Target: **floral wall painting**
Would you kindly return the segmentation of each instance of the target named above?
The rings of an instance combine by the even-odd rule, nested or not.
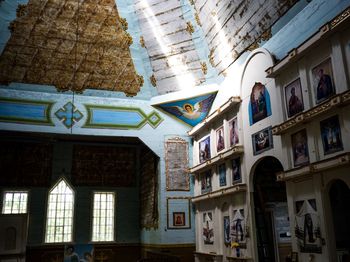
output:
[[[233,118],[233,119],[229,121],[229,132],[230,146],[233,146],[239,143],[238,127],[237,122],[237,118]]]
[[[336,152],[343,150],[343,145],[341,135],[341,131],[340,126],[339,119],[337,115],[333,116],[320,122],[321,134],[324,152],[324,154],[328,154]]]
[[[222,186],[226,186],[226,167],[225,163],[218,165],[219,181],[220,187]]]
[[[213,217],[212,212],[205,212],[207,213],[203,213],[203,236],[204,244],[214,244],[214,236],[213,221]]]
[[[199,162],[202,163],[210,159],[211,157],[210,140],[210,136],[206,137],[206,138],[199,142]]]
[[[295,228],[295,234],[297,238],[297,244],[300,252],[309,253],[322,253],[322,242],[319,222],[319,218],[316,205],[316,199],[310,199],[308,200],[296,201],[296,212],[295,221],[296,219]]]
[[[309,163],[309,156],[307,140],[307,136],[306,129],[304,129],[300,131],[291,135],[292,150],[294,166],[299,166],[304,165]]]
[[[288,117],[291,117],[303,111],[304,107],[300,79],[298,78],[291,83],[285,87],[285,95],[286,101],[287,113]]]
[[[256,155],[257,155],[272,148],[273,148],[272,128],[270,127],[268,127],[258,132],[253,134],[252,136],[253,154]]]
[[[222,125],[221,127],[216,130],[216,148],[217,152],[218,152],[222,151],[225,147],[224,136],[224,129]]]
[[[332,67],[330,58],[327,59],[312,69],[312,74],[313,84],[316,96],[316,103],[319,103],[325,100],[334,94],[335,94],[333,79]]]
[[[240,162],[240,158],[234,158],[236,159],[232,159],[232,178],[233,184],[237,183],[241,181],[241,171]]]
[[[185,123],[191,126],[194,126],[201,122],[208,114],[214,100],[216,96],[216,92],[212,93],[190,98],[185,99],[172,102],[154,105],[155,106]]]
[[[230,218],[229,216],[225,216],[223,217],[224,233],[224,241],[225,245],[230,245],[231,241],[230,230]]]
[[[266,87],[261,83],[258,82],[253,86],[252,91],[250,97],[249,107],[248,108],[250,125],[252,125],[259,121],[264,119],[272,114],[271,109],[271,104],[269,94]]]

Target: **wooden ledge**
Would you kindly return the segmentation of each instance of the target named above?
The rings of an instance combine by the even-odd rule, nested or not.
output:
[[[272,128],[272,135],[280,135],[285,133],[289,130],[304,123],[312,120],[320,115],[324,114],[338,107],[342,107],[350,104],[350,90],[345,91],[345,92],[335,95],[318,105],[289,119],[281,124],[277,125]]]
[[[207,253],[203,252],[195,251],[194,254],[197,255],[211,257],[223,257],[223,255],[211,252]]]
[[[227,111],[237,104],[241,103],[241,98],[237,96],[232,96],[232,97],[228,99],[228,101],[221,105],[216,111],[209,115],[202,121],[194,127],[188,133],[189,136],[193,136],[202,130],[203,130],[203,128],[207,126],[215,120],[223,113]]]
[[[344,29],[346,25],[350,22],[350,7],[349,7],[329,22],[323,25],[317,32],[296,48],[292,49],[287,56],[282,59],[276,64],[266,70],[267,76],[273,78],[277,76],[284,68],[292,62],[299,59],[309,51],[317,44],[323,39],[329,36],[334,33]]]
[[[236,185],[218,190],[194,197],[192,197],[192,203],[198,202],[200,201],[207,200],[212,198],[216,198],[224,196],[241,192],[246,192],[247,190],[247,185],[245,184],[236,184]]]
[[[277,173],[277,181],[281,181],[296,180],[309,177],[315,173],[328,170],[334,168],[338,168],[343,166],[350,165],[350,152],[346,152],[346,153],[341,154],[334,157],[316,162],[305,166],[292,169],[282,172]]]
[[[252,261],[254,260],[250,257],[236,257],[226,256],[227,260],[232,261]]]
[[[208,169],[214,165],[236,155],[241,155],[243,152],[243,146],[241,145],[237,145],[213,157],[205,162],[202,163],[190,168],[189,171],[189,173],[198,173],[205,170],[206,169]]]

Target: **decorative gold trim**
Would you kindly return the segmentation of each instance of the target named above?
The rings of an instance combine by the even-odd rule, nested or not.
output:
[[[186,22],[187,25],[186,30],[188,33],[192,34],[194,32],[194,28],[191,22]]]
[[[198,26],[202,26],[198,13],[196,11],[195,15],[195,19],[198,25]]]
[[[119,17],[119,21],[121,25],[121,26],[125,32],[128,28],[128,23],[126,19],[121,17]]]
[[[213,48],[209,50],[211,51],[210,52],[208,56],[209,61],[213,68],[214,66],[215,68],[214,57],[214,52],[215,52]]]
[[[334,157],[326,159],[304,166],[277,173],[276,178],[277,176],[277,181],[284,181],[300,179],[304,178],[319,172],[329,170],[333,168],[339,168],[348,165],[350,165],[350,152],[346,152],[338,155]]]
[[[150,78],[150,81],[153,87],[156,87],[157,83],[157,81],[153,73]]]
[[[140,40],[139,40],[141,47],[145,48],[145,44],[144,37],[142,36],[140,36]]]
[[[347,8],[343,13],[339,15],[330,22],[331,29],[335,28],[337,26],[345,20],[350,17],[350,8]]]
[[[243,154],[244,150],[242,145],[237,145],[215,156],[203,163],[197,165],[189,169],[190,173],[195,174],[193,173],[198,173],[210,168],[214,165],[222,161],[230,158],[236,156]]]
[[[207,73],[207,64],[204,62],[200,62],[202,71],[205,76]]]
[[[236,184],[227,188],[222,189],[215,191],[210,192],[205,194],[194,197],[192,197],[192,203],[196,203],[197,202],[206,200],[220,197],[228,195],[235,194],[241,192],[245,192],[247,191],[247,187],[246,184]]]
[[[310,109],[295,116],[280,124],[273,127],[272,132],[273,135],[280,135],[285,133],[292,128],[294,128],[319,116],[328,112],[335,108],[345,106],[350,103],[350,89],[340,94],[334,96],[328,99],[322,103]]]

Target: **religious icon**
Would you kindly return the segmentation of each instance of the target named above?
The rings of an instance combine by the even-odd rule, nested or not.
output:
[[[211,212],[206,212],[208,213],[203,213],[203,236],[204,244],[213,244],[214,242],[214,236],[213,221],[213,217]]]
[[[266,88],[263,84],[259,83],[255,83],[255,85],[253,86],[250,98],[249,108],[248,108],[250,120],[250,125],[252,125],[257,122],[271,115],[271,109],[270,100],[268,92]]]
[[[235,118],[229,121],[229,132],[230,142],[230,146],[233,146],[239,143],[238,128],[237,122],[237,118]]]
[[[173,226],[185,226],[185,212],[173,212]]]
[[[207,137],[199,142],[199,162],[202,163],[211,158],[210,147],[210,136]]]
[[[240,210],[234,210],[233,215],[233,217],[231,225],[231,234],[230,232],[231,237],[231,241],[238,243],[244,243],[246,239],[245,238],[244,230],[245,226],[244,211],[243,209],[238,209]]]
[[[225,216],[223,217],[224,221],[224,241],[225,245],[229,245],[231,243],[230,228],[230,220],[229,216]]]
[[[226,186],[226,167],[225,163],[221,164],[220,164],[218,168],[219,174],[219,182],[220,186]]]
[[[203,173],[201,173],[201,192],[202,194],[210,192],[212,188],[211,181],[211,176],[212,178],[211,171],[212,170],[208,170]]]
[[[236,159],[232,159],[232,183],[234,184],[241,181],[241,173],[240,162],[240,158],[234,158]]]
[[[341,131],[338,117],[336,114],[335,116],[331,117],[320,122],[321,132],[322,142],[323,144],[324,154],[328,154],[343,150],[343,145],[341,135]]]
[[[335,94],[335,91],[333,83],[333,76],[332,69],[331,60],[329,57],[327,60],[323,61],[323,62],[312,69],[313,82],[314,88],[316,95],[316,103],[319,103],[325,100],[331,96]]]
[[[268,127],[252,135],[253,150],[253,154],[256,155],[261,153],[272,148],[273,147],[272,134],[271,127]]]
[[[224,137],[224,130],[222,125],[220,128],[216,130],[216,146],[217,152],[221,151],[225,148]]]
[[[311,253],[322,253],[322,244],[320,227],[319,222],[319,217],[317,212],[316,203],[316,199],[310,199],[308,200],[296,201],[296,226],[295,231],[297,242],[300,252]]]
[[[304,130],[299,131],[291,136],[291,137],[293,156],[294,166],[299,166],[310,163],[309,162],[309,155],[307,141],[307,136],[306,129],[302,129]]]
[[[298,79],[294,81],[285,87],[285,93],[287,109],[288,117],[291,117],[298,113],[302,112],[304,109],[302,93],[302,92],[300,80],[298,77]]]

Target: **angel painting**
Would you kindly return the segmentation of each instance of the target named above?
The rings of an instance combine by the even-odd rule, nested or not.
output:
[[[173,115],[190,125],[194,126],[203,120],[207,115],[209,111],[216,94],[211,94],[202,96],[179,101],[166,104],[159,105],[162,109],[169,113]]]

